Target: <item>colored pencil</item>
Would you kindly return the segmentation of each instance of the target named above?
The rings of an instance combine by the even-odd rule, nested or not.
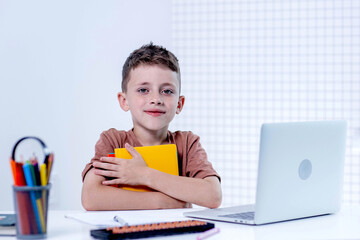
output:
[[[51,172],[54,159],[54,154],[52,153],[50,153],[48,161],[47,170],[47,182],[48,184],[50,180],[50,176]]]
[[[33,207],[33,210],[35,217],[37,229],[38,232],[36,233],[41,233],[42,231],[41,226],[39,213],[38,206],[36,202],[36,197],[34,192],[30,191],[31,202]],[[24,164],[24,166],[23,166],[26,182],[28,186],[33,187],[34,185],[33,180],[35,176],[34,175],[34,171],[32,168],[34,167],[30,164]]]
[[[21,229],[22,234],[37,234],[46,232],[47,193],[45,189],[41,193],[34,191],[27,192],[21,191],[16,191],[17,208],[19,229]],[[46,158],[44,162],[40,167],[35,157],[32,157],[30,161],[26,161],[25,164],[17,162],[10,158],[10,164],[15,186],[27,186],[31,187],[38,186],[46,186],[50,180],[50,176],[54,159],[54,154],[50,153]]]
[[[29,214],[27,208],[28,196],[25,194],[21,192],[15,192],[16,199],[18,212],[18,220],[19,228],[23,234],[29,234],[30,232],[30,228],[28,218],[29,220]],[[10,163],[13,175],[14,183],[15,186],[22,186],[26,185],[23,180],[23,176],[22,165],[21,163],[18,163],[11,159],[10,158]],[[26,221],[21,221],[22,219],[26,219]]]

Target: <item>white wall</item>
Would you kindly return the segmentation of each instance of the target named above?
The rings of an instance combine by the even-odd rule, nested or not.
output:
[[[165,46],[171,50],[171,2],[166,0],[148,1],[144,0],[126,1],[23,1],[0,0],[0,177],[0,210],[12,210],[12,179],[8,160],[14,143],[21,137],[27,135],[33,135],[41,137],[55,153],[55,161],[52,179],[53,187],[50,200],[52,209],[80,209],[81,172],[94,153],[94,146],[101,132],[109,128],[127,129],[131,128],[130,116],[122,112],[117,103],[116,93],[120,90],[122,65],[131,51],[150,41]]]
[[[348,120],[348,132],[346,153],[343,204],[360,204],[360,49],[360,1],[346,0],[292,0],[288,1],[214,0],[199,1],[187,0],[173,0],[173,45],[181,62],[182,76],[182,91],[186,96],[186,105],[173,127],[181,129],[190,129],[201,136],[201,141],[216,169],[222,177],[223,206],[251,203],[255,201],[260,130],[261,124],[265,122],[276,122],[344,119]]]

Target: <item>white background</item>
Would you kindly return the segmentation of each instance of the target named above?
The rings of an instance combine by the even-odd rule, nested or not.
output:
[[[40,136],[55,154],[55,161],[52,175],[51,205],[52,209],[80,209],[81,173],[86,163],[89,162],[94,153],[94,146],[101,132],[112,127],[126,130],[131,128],[131,117],[119,108],[116,95],[121,89],[121,73],[123,64],[127,56],[135,49],[151,41],[171,48],[171,2],[165,0],[149,1],[144,0],[128,1],[7,1],[0,0],[0,115],[0,210],[13,209],[9,159],[13,144],[21,137],[29,135]]]
[[[201,136],[201,140],[208,153],[210,159],[222,177],[223,197],[223,205],[234,205],[254,202],[257,172],[260,127],[263,122],[276,122],[343,119],[348,120],[348,132],[345,165],[344,194],[343,199],[344,203],[360,203],[360,0],[272,0],[268,1],[238,0],[196,0],[173,1],[173,45],[181,61],[183,84],[183,91],[187,98],[184,110],[175,126],[180,129],[191,129]]]

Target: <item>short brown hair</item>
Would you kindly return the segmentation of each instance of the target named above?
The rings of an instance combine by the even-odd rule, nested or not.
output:
[[[180,69],[179,65],[178,60],[175,55],[162,46],[154,45],[151,41],[150,44],[144,45],[140,48],[133,51],[126,60],[123,66],[122,75],[122,91],[125,92],[127,91],[127,85],[129,81],[130,76],[130,71],[135,68],[141,64],[150,65],[161,65],[170,69],[178,74],[179,86],[179,91],[181,88],[180,73]]]

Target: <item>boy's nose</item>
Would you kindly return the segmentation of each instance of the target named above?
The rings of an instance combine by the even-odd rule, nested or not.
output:
[[[163,104],[163,101],[160,95],[155,95],[155,94],[151,96],[151,98],[150,103],[152,104],[159,105]]]

